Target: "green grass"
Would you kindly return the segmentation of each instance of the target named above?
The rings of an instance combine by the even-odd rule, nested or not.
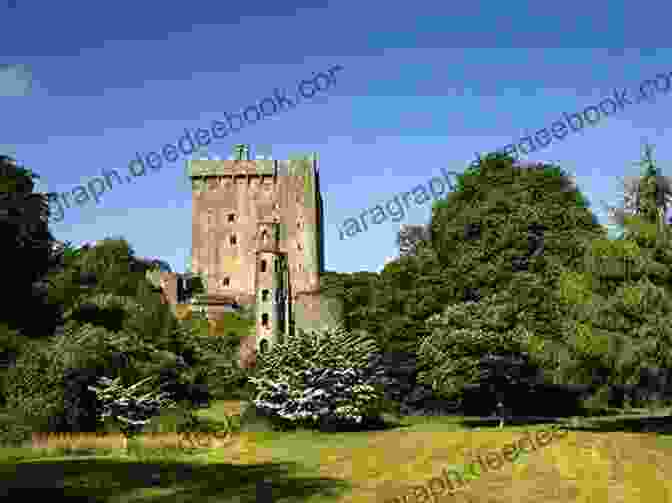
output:
[[[267,479],[271,483],[275,502],[324,503],[390,502],[407,493],[409,487],[425,484],[444,468],[465,466],[465,451],[495,450],[520,436],[522,432],[549,428],[549,424],[519,425],[469,427],[464,425],[479,418],[463,417],[403,417],[396,428],[371,432],[323,433],[313,431],[241,433],[230,446],[213,449],[175,450],[134,449],[109,451],[104,455],[64,455],[62,451],[47,452],[24,448],[5,448],[0,451],[0,497],[9,488],[14,499],[32,496],[35,489],[48,490],[40,496],[93,497],[95,501],[123,503],[138,502],[166,503],[192,501],[245,503],[255,501],[257,484]],[[551,500],[566,503],[578,501],[664,501],[672,495],[672,486],[665,481],[672,479],[672,435],[632,434],[628,421],[660,420],[628,412],[622,415],[583,419],[582,425],[596,431],[571,431],[567,437],[526,456],[494,473],[484,474],[471,482],[463,492],[471,494],[474,501],[485,501],[497,494],[497,501],[535,502]],[[214,402],[212,408],[196,411],[197,416],[213,425],[222,424],[222,414],[234,414],[240,409],[234,402]]]

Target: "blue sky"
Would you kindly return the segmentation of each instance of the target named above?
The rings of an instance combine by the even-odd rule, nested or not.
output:
[[[235,143],[270,146],[273,158],[284,159],[293,154],[318,152],[325,209],[326,269],[343,272],[380,270],[386,258],[396,256],[395,236],[400,224],[428,222],[431,204],[413,205],[402,221],[370,225],[367,231],[341,241],[339,232],[345,220],[441,174],[440,169],[463,172],[476,153],[492,151],[550,125],[565,113],[575,113],[614,94],[614,89],[636,89],[643,80],[672,71],[672,52],[661,38],[669,33],[670,6],[640,9],[624,2],[461,2],[438,5],[434,2],[226,2],[196,4],[147,2],[45,2],[20,0],[0,4],[0,65],[26,65],[32,80],[26,96],[2,96],[0,77],[0,153],[8,153],[43,177],[37,187],[42,192],[65,192],[112,168],[124,174],[137,151],[145,154],[177,140],[187,128],[194,131],[273,94],[275,88],[294,90],[299,81],[336,65],[342,66],[335,85],[315,98],[210,144],[208,152],[227,159]],[[191,245],[191,195],[183,158],[129,184],[114,186],[100,201],[67,210],[62,221],[51,223],[54,237],[77,244],[122,234],[140,256],[164,258],[177,271],[184,271]],[[654,154],[665,174],[672,174],[672,133],[667,129],[672,105],[672,91],[649,102],[630,106],[529,156],[529,160],[553,162],[575,174],[579,185],[598,213],[601,200],[617,203],[620,176],[636,174],[644,138],[655,145]]]

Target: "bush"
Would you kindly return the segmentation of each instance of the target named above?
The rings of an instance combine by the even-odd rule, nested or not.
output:
[[[104,422],[105,418],[111,417],[121,425],[122,431],[126,436],[132,436],[140,432],[145,425],[164,408],[170,408],[176,405],[168,396],[168,392],[160,392],[154,391],[135,396],[145,390],[152,385],[153,376],[150,376],[128,387],[121,384],[119,378],[114,380],[104,377],[98,378],[98,386],[88,386],[90,390],[94,392],[101,405],[97,411],[99,421]]]
[[[260,413],[267,414],[281,428],[301,426],[335,429],[342,427],[367,426],[374,418],[378,419],[385,408],[382,386],[382,368],[378,366],[378,348],[374,339],[364,332],[353,334],[348,332],[342,327],[314,332],[306,332],[300,329],[273,347],[273,351],[258,355],[254,376],[248,379],[255,387],[252,401]]]
[[[312,428],[327,429],[339,429],[357,424],[364,426],[369,425],[378,421],[382,407],[383,394],[378,382],[362,369],[339,369],[320,368],[299,371],[286,379],[275,382],[269,379],[251,379],[259,388],[254,404],[258,409],[280,419],[277,424],[287,426],[292,423]]]
[[[8,410],[13,410],[27,422],[40,428],[58,427],[64,414],[64,398],[63,377],[66,365],[49,353],[49,347],[32,340],[24,349],[13,367],[7,369],[5,377],[6,395],[6,405]]]
[[[192,368],[194,376],[194,385],[207,387],[208,399],[220,400],[225,399],[238,399],[246,397],[249,393],[244,388],[250,388],[248,378],[252,372],[245,369],[241,369],[237,362],[240,339],[226,335],[216,336],[208,335],[207,321],[194,319],[181,323],[181,331],[188,340],[193,349],[194,357]],[[194,402],[203,401],[198,395],[198,388],[192,388],[196,393],[194,397]]]
[[[64,379],[64,415],[63,419],[68,431],[77,432],[95,432],[98,425],[97,418],[97,414],[100,404],[94,392],[87,387],[96,383],[97,379],[95,371],[88,369],[68,369],[65,374]]]

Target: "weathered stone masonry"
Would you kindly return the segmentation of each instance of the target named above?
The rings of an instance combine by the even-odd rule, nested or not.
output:
[[[333,325],[340,315],[338,302],[320,295],[320,274],[324,269],[323,204],[319,186],[319,175],[316,156],[299,160],[250,160],[246,154],[238,160],[195,160],[188,163],[189,175],[192,181],[192,270],[206,279],[204,295],[200,295],[194,307],[204,309],[209,319],[215,319],[223,313],[244,305],[255,305],[255,330],[242,342],[241,361],[253,362],[250,353],[269,350],[295,327],[316,328]],[[161,283],[171,304],[178,302],[176,274],[161,273]]]

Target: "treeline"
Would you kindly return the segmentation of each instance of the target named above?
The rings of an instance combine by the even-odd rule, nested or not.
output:
[[[475,386],[488,393],[490,409],[517,401],[506,390],[530,394],[544,386],[589,391],[582,395],[581,406],[591,409],[647,403],[667,397],[672,388],[664,383],[672,364],[672,330],[671,303],[672,253],[669,222],[664,219],[671,194],[669,179],[659,173],[647,145],[640,176],[625,180],[624,207],[610,209],[612,221],[624,231],[619,239],[610,239],[572,178],[558,166],[543,164],[520,165],[511,157],[493,153],[458,177],[458,188],[433,206],[431,221],[425,226],[404,226],[399,233],[400,258],[386,265],[380,273],[326,273],[322,279],[323,288],[343,301],[345,327],[351,331],[365,331],[375,336],[383,351],[413,360],[416,367],[405,376],[412,386],[424,385],[441,397],[460,401]]]
[[[558,397],[543,403],[543,391],[562,388],[579,390],[582,410],[648,404],[670,397],[664,379],[672,365],[672,250],[666,210],[672,192],[668,178],[659,173],[647,146],[640,176],[626,180],[624,208],[612,208],[611,218],[624,231],[619,239],[610,239],[571,177],[558,166],[544,164],[519,165],[512,157],[492,153],[459,176],[456,189],[434,204],[428,225],[403,227],[398,236],[399,258],[387,264],[380,273],[325,273],[321,279],[326,294],[343,302],[343,327],[334,333],[293,338],[249,372],[238,368],[238,337],[211,337],[209,323],[197,315],[178,320],[146,274],[149,270],[166,270],[165,262],[138,258],[127,240],[113,237],[78,249],[55,240],[49,231],[47,195],[34,192],[34,174],[7,157],[0,157],[0,237],[7,266],[0,308],[0,441],[24,439],[29,431],[98,431],[109,426],[136,432],[170,401],[188,411],[213,399],[230,397],[250,399],[292,421],[328,408],[325,396],[340,402],[329,414],[357,422],[383,408],[378,388],[368,396],[369,387],[384,381],[385,399],[405,415],[476,404],[479,412],[530,413],[525,407],[545,405],[536,415],[571,413],[572,403]],[[316,386],[324,391],[319,400],[312,395]],[[298,394],[313,397],[296,403]],[[650,385],[657,378],[657,396]]]
[[[45,194],[35,193],[33,180],[37,176],[8,157],[0,157],[0,235],[6,267],[5,280],[0,306],[0,405],[4,410],[0,441],[20,441],[34,430],[63,432],[98,431],[102,426],[123,430],[141,426],[148,410],[138,398],[134,408],[115,414],[127,420],[119,424],[100,425],[105,412],[124,402],[115,393],[142,382],[129,396],[139,397],[144,393],[171,400],[185,409],[208,403],[211,399],[235,394],[246,385],[246,374],[235,366],[238,340],[228,337],[209,337],[210,328],[206,320],[196,316],[179,321],[145,274],[150,270],[167,270],[164,261],[138,258],[126,239],[113,237],[79,248],[55,240],[48,227],[49,211]],[[118,397],[106,402],[91,386]]]

